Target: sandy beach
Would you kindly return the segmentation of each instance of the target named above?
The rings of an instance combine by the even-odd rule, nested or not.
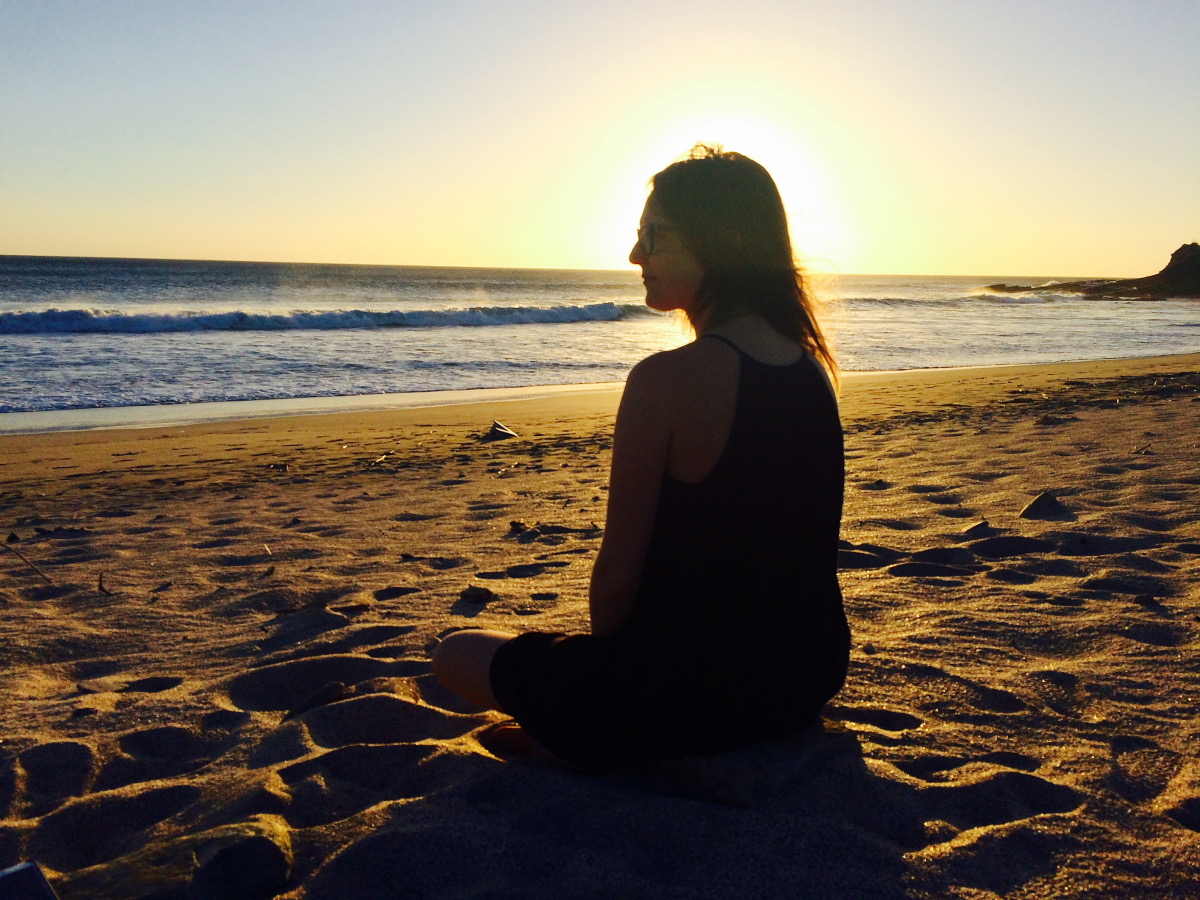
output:
[[[36,859],[62,898],[279,897],[594,897],[1031,898],[1200,897],[1200,355],[1050,365],[845,375],[841,401],[848,450],[841,578],[854,639],[849,680],[819,726],[786,742],[639,770],[590,775],[492,755],[479,739],[503,715],[470,709],[432,683],[427,655],[443,634],[463,627],[584,630],[588,573],[602,534],[615,389],[485,403],[149,428],[0,436],[0,867]],[[519,437],[480,442],[494,419]]]

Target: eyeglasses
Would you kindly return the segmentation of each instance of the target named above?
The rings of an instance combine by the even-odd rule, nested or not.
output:
[[[654,253],[657,233],[663,231],[674,231],[678,229],[674,226],[657,223],[649,223],[638,228],[637,233],[637,241],[642,251],[646,255],[650,255]]]

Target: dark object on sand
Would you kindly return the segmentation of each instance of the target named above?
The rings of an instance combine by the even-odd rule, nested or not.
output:
[[[0,871],[0,900],[57,900],[57,896],[37,864],[33,862],[26,862]]]
[[[1063,510],[1058,498],[1052,493],[1047,491],[1038,495],[1023,508],[1019,514],[1020,518],[1035,518]]]
[[[22,560],[34,571],[49,584],[54,584],[48,575],[22,553],[10,545],[10,541],[0,546],[19,557]]]
[[[481,442],[489,442],[517,437],[517,433],[497,421],[494,420],[490,428],[480,439]]]
[[[962,530],[962,535],[969,537],[981,537],[992,534],[992,528],[987,520],[981,520]]]
[[[465,601],[482,605],[497,599],[499,599],[498,595],[486,587],[475,585],[471,585],[464,589],[460,595],[460,599]]]

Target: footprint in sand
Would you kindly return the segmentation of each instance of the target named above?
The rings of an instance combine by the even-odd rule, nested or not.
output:
[[[865,527],[873,526],[885,528],[898,531],[910,531],[923,529],[923,525],[905,519],[891,518],[872,518],[863,520],[861,524]]]
[[[89,745],[72,741],[55,741],[30,748],[19,755],[16,760],[25,774],[25,792],[29,817],[41,816],[58,806],[68,798],[82,794],[89,789],[96,764],[96,754]]]
[[[401,625],[379,624],[348,628],[341,630],[338,637],[328,640],[320,640],[293,650],[274,654],[263,662],[274,664],[297,659],[325,655],[343,654],[365,650],[370,655],[383,657],[404,655],[410,648],[401,647],[379,647],[379,645],[415,631],[415,625]],[[383,650],[388,652],[372,653],[371,650]]]
[[[962,547],[938,547],[914,552],[909,558],[915,562],[972,568],[984,568],[979,565],[977,557],[969,549]]]
[[[225,684],[230,703],[243,711],[286,711],[323,686],[336,681],[352,684],[374,677],[415,675],[429,671],[428,663],[423,661],[387,661],[365,656],[343,655],[325,655],[267,665],[234,677]]]
[[[295,801],[288,815],[294,826],[311,827],[345,817],[385,799],[425,796],[433,784],[444,783],[443,766],[462,765],[425,740],[453,740],[492,721],[485,712],[458,713],[425,704],[415,682],[409,682],[415,696],[407,698],[384,692],[366,693],[308,709],[279,729],[276,736],[259,747],[281,761],[307,756],[278,770],[279,777],[288,785]]]
[[[893,484],[883,479],[877,479],[872,481],[856,485],[860,490],[873,491],[880,491],[885,490],[893,486]]]
[[[389,693],[370,693],[315,708],[298,717],[305,725],[313,741],[322,748],[337,748],[355,744],[391,744],[417,742],[427,739],[448,739],[458,737],[482,724],[479,716],[453,713],[420,704]]]
[[[1026,585],[1034,583],[1039,580],[1037,575],[1018,569],[1001,567],[984,573],[985,577],[1005,584],[1018,585]]]
[[[1083,532],[1062,532],[1047,536],[1055,538],[1059,542],[1058,550],[1060,554],[1074,556],[1089,556],[1112,555],[1156,548],[1167,542],[1159,535],[1127,535],[1117,536]]]
[[[1028,860],[1025,853],[1013,854],[1013,847],[997,846],[996,838],[1015,835],[1018,847],[1026,847],[1038,834],[1025,828],[1014,829],[1013,825],[1038,816],[1072,811],[1081,805],[1084,797],[1075,789],[1020,771],[1000,771],[974,781],[931,785],[916,790],[914,802],[927,822],[947,823],[952,828],[952,835],[974,829],[985,829],[975,840],[957,849],[959,859],[980,852],[996,857],[1001,866],[971,864],[969,870],[977,877],[991,875],[996,879],[986,886],[993,891],[1008,890],[1028,880],[1034,873],[1022,871],[1019,863]],[[986,839],[989,828],[997,826],[993,839]]]
[[[562,561],[544,561],[546,562],[512,565],[501,571],[476,572],[476,577],[487,579],[528,578],[540,575],[550,569],[568,566],[570,562]]]
[[[135,787],[95,793],[69,802],[41,819],[28,835],[25,851],[27,856],[57,870],[64,871],[100,864],[145,846],[145,830],[184,810],[200,799],[202,789],[193,785],[153,786],[139,790]]]
[[[107,693],[111,692],[124,693],[160,693],[178,687],[185,679],[175,676],[152,676],[130,680],[111,676],[84,680],[77,683],[77,688],[83,693]]]
[[[961,711],[962,706],[977,712],[996,713],[1012,713],[1027,709],[1027,705],[1015,694],[1008,690],[989,687],[966,677],[952,674],[937,666],[918,663],[906,663],[902,668],[903,675],[910,680],[919,680],[932,692],[944,698],[927,708],[936,708],[955,720],[975,721],[977,717],[973,712]]]
[[[1180,754],[1160,746],[1150,739],[1130,735],[1115,737],[1112,743],[1113,767],[1107,778],[1108,785],[1123,798],[1132,802],[1142,802],[1160,795],[1182,767],[1183,760]]]
[[[980,570],[976,569],[930,562],[906,562],[889,567],[887,571],[889,575],[900,577],[926,577],[955,579],[976,574]]]
[[[120,788],[132,784],[176,776],[204,766],[229,742],[223,736],[197,732],[181,726],[160,726],[128,732],[116,740],[120,751],[108,758],[95,778],[95,790],[102,791]]]
[[[1036,553],[1047,553],[1057,549],[1057,545],[1046,540],[1018,535],[1009,535],[982,539],[968,544],[968,549],[976,555],[985,559],[1004,559]]]
[[[893,760],[892,764],[903,771],[924,781],[943,782],[947,779],[943,774],[971,763],[984,763],[1026,772],[1035,771],[1041,766],[1037,759],[1020,753],[1009,751],[993,751],[977,757],[954,755],[928,755],[902,760]]]
[[[1087,579],[1080,583],[1079,588],[1085,590],[1130,595],[1146,595],[1154,597],[1171,597],[1175,592],[1174,587],[1165,579],[1121,569],[1109,569],[1099,576]]]
[[[886,731],[899,732],[919,728],[922,724],[922,720],[912,714],[870,706],[846,706],[832,703],[827,709],[832,719],[866,725]]]
[[[374,591],[373,595],[376,600],[381,602],[395,599],[415,593],[420,592],[421,588],[404,586],[389,586]]]
[[[1121,633],[1127,638],[1136,642],[1161,647],[1174,647],[1184,642],[1188,635],[1188,630],[1183,627],[1168,623],[1160,622],[1133,622],[1126,625]]]
[[[1079,677],[1071,673],[1054,669],[1031,671],[1027,677],[1038,697],[1052,710],[1063,715],[1077,715],[1083,703],[1079,685]]]

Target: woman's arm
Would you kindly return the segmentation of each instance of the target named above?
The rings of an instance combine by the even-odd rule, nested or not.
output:
[[[601,547],[593,568],[590,590],[591,632],[601,636],[612,635],[628,616],[636,594],[651,537],[672,434],[671,363],[666,354],[657,354],[637,364],[628,377],[615,424],[606,524]]]

